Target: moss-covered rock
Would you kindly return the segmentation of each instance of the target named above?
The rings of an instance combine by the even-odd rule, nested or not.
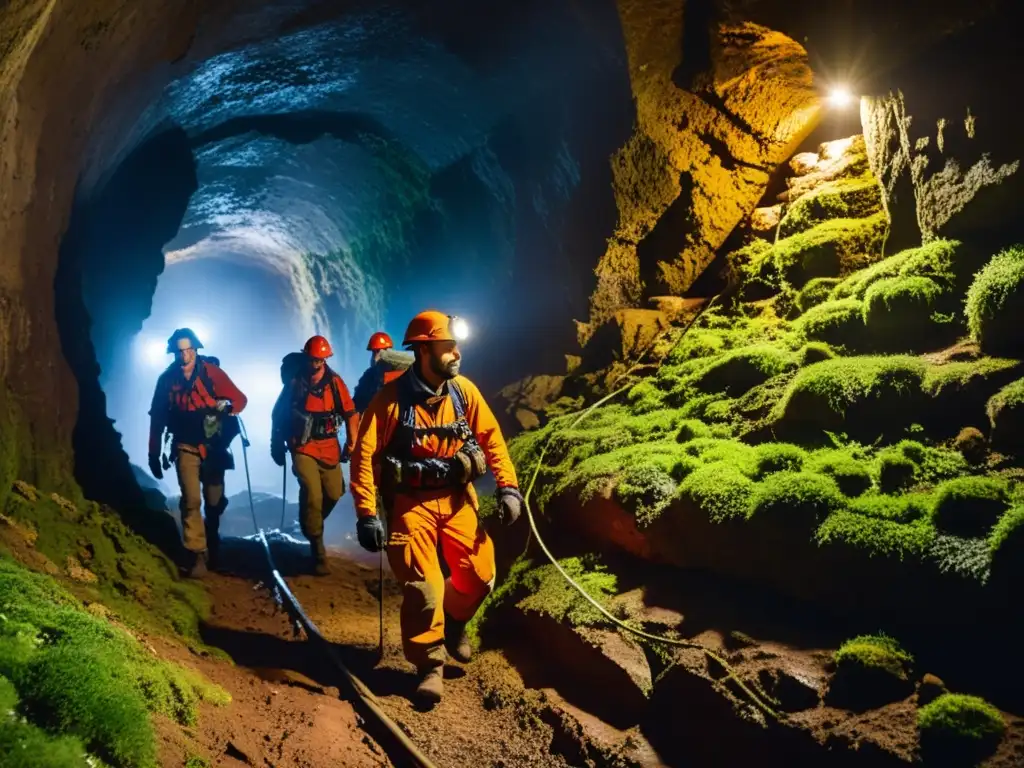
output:
[[[753,479],[762,480],[767,476],[779,472],[797,472],[801,470],[808,453],[802,448],[792,444],[775,442],[760,445],[755,448],[755,454],[753,470]]]
[[[849,497],[855,497],[867,491],[872,486],[871,462],[861,451],[855,448],[836,449],[823,449],[813,452],[806,461],[805,468],[809,471],[831,477],[836,483],[842,493]]]
[[[917,719],[921,737],[921,753],[926,765],[934,764],[949,765],[973,765],[993,752],[1006,731],[1006,724],[1000,711],[980,697],[970,695],[947,693],[919,709]]]
[[[156,742],[147,713],[160,712],[187,726],[195,722],[198,703],[204,697],[224,704],[230,697],[196,673],[157,659],[123,630],[81,608],[79,602],[48,577],[32,573],[8,560],[0,560],[0,674],[13,682],[24,709],[38,725],[78,738],[105,763],[116,766],[156,766]]]
[[[910,558],[922,561],[936,539],[936,530],[927,520],[904,523],[893,520],[867,516],[850,509],[837,511],[828,517],[815,533],[815,539],[820,546],[841,545],[864,553],[870,558],[893,558],[901,561]]]
[[[866,338],[864,319],[864,307],[862,301],[855,299],[844,299],[824,302],[810,309],[796,321],[796,328],[809,339],[825,342],[834,346],[856,349],[865,344]]]
[[[837,277],[849,274],[873,262],[880,256],[886,225],[885,215],[880,213],[864,219],[850,218],[827,220],[807,230],[778,241],[771,249],[771,268],[782,281],[797,288],[804,287],[812,278]]]
[[[947,319],[937,314],[940,301],[945,292],[942,286],[928,277],[896,277],[878,280],[865,293],[863,311],[864,324],[876,349],[894,352],[917,351],[942,347],[955,336],[956,328],[951,317]]]
[[[795,303],[800,312],[806,312],[810,309],[828,300],[835,288],[840,282],[840,278],[813,278],[797,294]]]
[[[719,523],[727,520],[742,519],[747,515],[750,499],[756,484],[738,469],[736,465],[727,461],[716,461],[701,467],[688,476],[679,487],[680,497],[689,501],[700,509],[714,522]]]
[[[837,219],[864,219],[878,214],[882,209],[880,190],[876,180],[869,172],[852,177],[838,178],[824,183],[809,193],[801,196],[787,209],[779,225],[779,236],[785,238],[806,231],[826,221]]]
[[[1016,246],[999,253],[979,272],[968,291],[965,311],[971,335],[987,354],[1024,359],[1024,337],[1020,332],[1020,318],[1024,313],[1024,246]]]
[[[809,366],[799,371],[772,415],[776,426],[788,433],[795,432],[805,434],[824,431],[845,432],[855,439],[872,442],[882,435],[893,434],[918,421],[923,403],[921,387],[926,368],[920,359],[902,356],[870,356],[829,360]]]
[[[1003,514],[990,532],[989,543],[992,561],[992,576],[1015,589],[1019,586],[1021,576],[1024,575],[1024,506],[1017,506]]]
[[[830,345],[824,342],[811,341],[806,344],[796,353],[799,367],[805,367],[811,364],[836,357],[836,354]]]
[[[795,357],[791,352],[774,345],[762,344],[733,351],[721,356],[695,378],[694,385],[704,392],[726,393],[733,396],[740,395],[773,377],[796,368],[797,364]]]
[[[858,710],[873,708],[903,698],[911,693],[913,689],[910,673],[913,657],[903,649],[895,639],[882,634],[856,637],[844,643],[834,654],[836,669],[825,698],[827,704]]]
[[[954,447],[964,458],[967,463],[977,466],[984,462],[989,452],[987,442],[983,433],[975,427],[968,426],[961,429],[954,441]]]
[[[947,481],[939,486],[936,491],[933,512],[933,519],[938,529],[951,534],[967,537],[979,537],[988,535],[1009,506],[1008,489],[1004,480],[984,477],[963,477]]]
[[[993,449],[1004,453],[1017,454],[1024,452],[1024,379],[1020,379],[1004,387],[989,399],[986,407],[991,429],[991,441]]]
[[[831,478],[807,472],[795,472],[787,471],[770,475],[758,485],[751,498],[750,517],[761,523],[787,528],[794,527],[811,531],[832,512],[844,506],[845,500],[838,487]]]

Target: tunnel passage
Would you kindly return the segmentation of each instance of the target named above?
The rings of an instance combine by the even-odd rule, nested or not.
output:
[[[394,6],[372,12],[298,18],[227,50],[214,51],[210,27],[192,45],[208,57],[186,59],[185,68],[128,121],[136,91],[111,106],[104,127],[122,136],[94,135],[92,157],[102,148],[107,158],[86,167],[63,246],[57,284],[62,342],[83,396],[74,436],[76,477],[89,497],[123,506],[140,504],[136,480],[144,477],[148,400],[159,371],[171,360],[159,348],[177,324],[196,324],[210,336],[203,351],[217,356],[253,403],[244,415],[252,440],[253,486],[268,491],[280,485],[280,471],[269,462],[269,408],[281,385],[275,373],[280,356],[316,331],[330,337],[336,353],[330,363],[353,385],[367,363],[366,338],[380,328],[399,338],[413,313],[434,306],[466,317],[473,327],[463,370],[488,393],[537,369],[559,370],[576,340],[572,320],[585,314],[592,268],[616,217],[607,159],[632,128],[633,110],[614,2],[587,10],[585,32],[575,3],[527,4],[481,17],[481,10],[455,2],[433,12]],[[229,472],[228,495],[244,490],[244,474]],[[174,495],[173,469],[160,490]]]

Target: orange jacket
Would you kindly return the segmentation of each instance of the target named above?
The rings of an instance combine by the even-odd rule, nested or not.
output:
[[[379,454],[387,447],[400,420],[398,392],[402,380],[396,380],[385,385],[373,399],[362,417],[357,441],[351,460],[351,486],[357,516],[375,515],[377,484],[375,475],[379,465]],[[513,465],[498,423],[477,387],[466,378],[458,376],[455,380],[465,399],[465,418],[484,452],[489,466],[499,487],[517,487],[518,483]],[[448,396],[415,407],[416,427],[440,426],[456,421],[455,408]],[[462,441],[430,435],[414,448],[416,458],[450,458],[460,449]],[[475,493],[470,485],[468,490],[475,502]],[[406,375],[416,375],[411,371]]]
[[[196,362],[191,378],[186,380],[179,365],[174,364],[166,369],[159,378],[155,389],[150,411],[151,420],[149,442],[149,452],[154,455],[160,452],[160,439],[165,428],[169,426],[172,411],[191,412],[213,408],[217,400],[226,399],[231,401],[233,414],[238,415],[247,405],[247,398],[220,367],[199,357]],[[212,385],[214,392],[209,392],[200,373],[200,366],[204,366],[206,376]]]
[[[294,382],[289,382],[284,388],[275,405],[272,416],[274,440],[284,440],[292,451],[310,456],[327,465],[339,464],[341,457],[341,450],[338,436],[310,440],[301,446],[297,445],[300,435],[295,432],[296,425],[291,418],[291,411]],[[303,407],[307,413],[328,413],[337,411],[346,422],[347,429],[351,431],[348,439],[352,439],[357,429],[358,419],[348,388],[340,375],[331,371],[341,402],[335,407],[333,392],[329,382],[321,382],[316,387],[316,391],[309,389]]]

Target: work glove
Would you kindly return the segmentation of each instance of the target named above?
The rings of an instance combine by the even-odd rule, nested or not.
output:
[[[224,413],[230,413],[232,409],[233,405],[230,399],[221,399],[216,401],[216,411]]]
[[[285,465],[285,446],[281,442],[276,442],[271,444],[271,455],[272,459],[277,466],[284,467]]]
[[[357,539],[362,547],[369,552],[374,553],[381,551],[384,547],[385,543],[385,533],[383,525],[380,520],[376,515],[366,515],[358,518],[356,527],[357,531]]]
[[[159,454],[150,454],[148,458],[148,464],[152,475],[158,480],[162,479],[163,475]]]
[[[514,524],[521,514],[525,504],[525,500],[518,488],[509,486],[498,488],[496,492],[497,508],[497,516],[500,523],[507,526]]]
[[[340,461],[343,463],[349,462],[352,453],[354,449],[354,446],[346,444],[343,448]]]

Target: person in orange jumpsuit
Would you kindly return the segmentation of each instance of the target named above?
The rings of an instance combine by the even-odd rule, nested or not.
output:
[[[150,409],[149,468],[155,478],[162,479],[161,444],[165,428],[173,438],[170,454],[175,465],[181,492],[179,507],[182,516],[183,544],[190,554],[189,575],[196,579],[206,573],[208,560],[216,559],[219,543],[219,520],[227,505],[224,489],[224,471],[234,467],[227,447],[238,431],[237,415],[246,407],[247,399],[220,367],[197,353],[203,346],[191,329],[183,328],[174,331],[168,341],[167,352],[175,354],[175,361],[159,376]],[[205,525],[201,510],[205,501]]]
[[[407,373],[382,388],[364,413],[352,460],[351,481],[357,516],[357,533],[360,544],[373,553],[385,547],[392,570],[404,587],[400,618],[405,657],[416,666],[419,677],[416,697],[426,705],[436,704],[443,695],[443,666],[449,654],[458,661],[468,661],[472,653],[464,628],[495,583],[494,544],[478,520],[479,503],[472,481],[490,469],[497,480],[498,520],[511,525],[520,515],[523,503],[513,465],[496,419],[474,383],[459,375],[461,355],[450,327],[452,318],[434,310],[418,314],[410,323],[403,343],[414,349],[415,363]],[[377,514],[378,480],[389,529],[388,537]],[[438,542],[451,575],[445,580],[437,557]]]
[[[286,448],[291,450],[293,472],[299,480],[300,525],[304,536],[309,540],[314,571],[318,575],[329,574],[323,537],[324,523],[344,493],[344,481],[340,465],[351,453],[358,427],[359,419],[344,379],[328,367],[325,360],[334,354],[328,342],[323,336],[313,336],[306,343],[303,350],[308,362],[305,370],[286,383],[273,409],[272,422],[271,455],[277,466],[284,466]],[[346,430],[346,446],[343,453],[339,441],[340,426],[343,422]]]
[[[366,350],[371,352],[371,363],[361,376],[353,393],[353,402],[360,413],[364,412],[375,394],[386,384],[402,375],[413,364],[414,358],[412,354],[394,349],[393,341],[387,333],[379,331],[370,336]]]

